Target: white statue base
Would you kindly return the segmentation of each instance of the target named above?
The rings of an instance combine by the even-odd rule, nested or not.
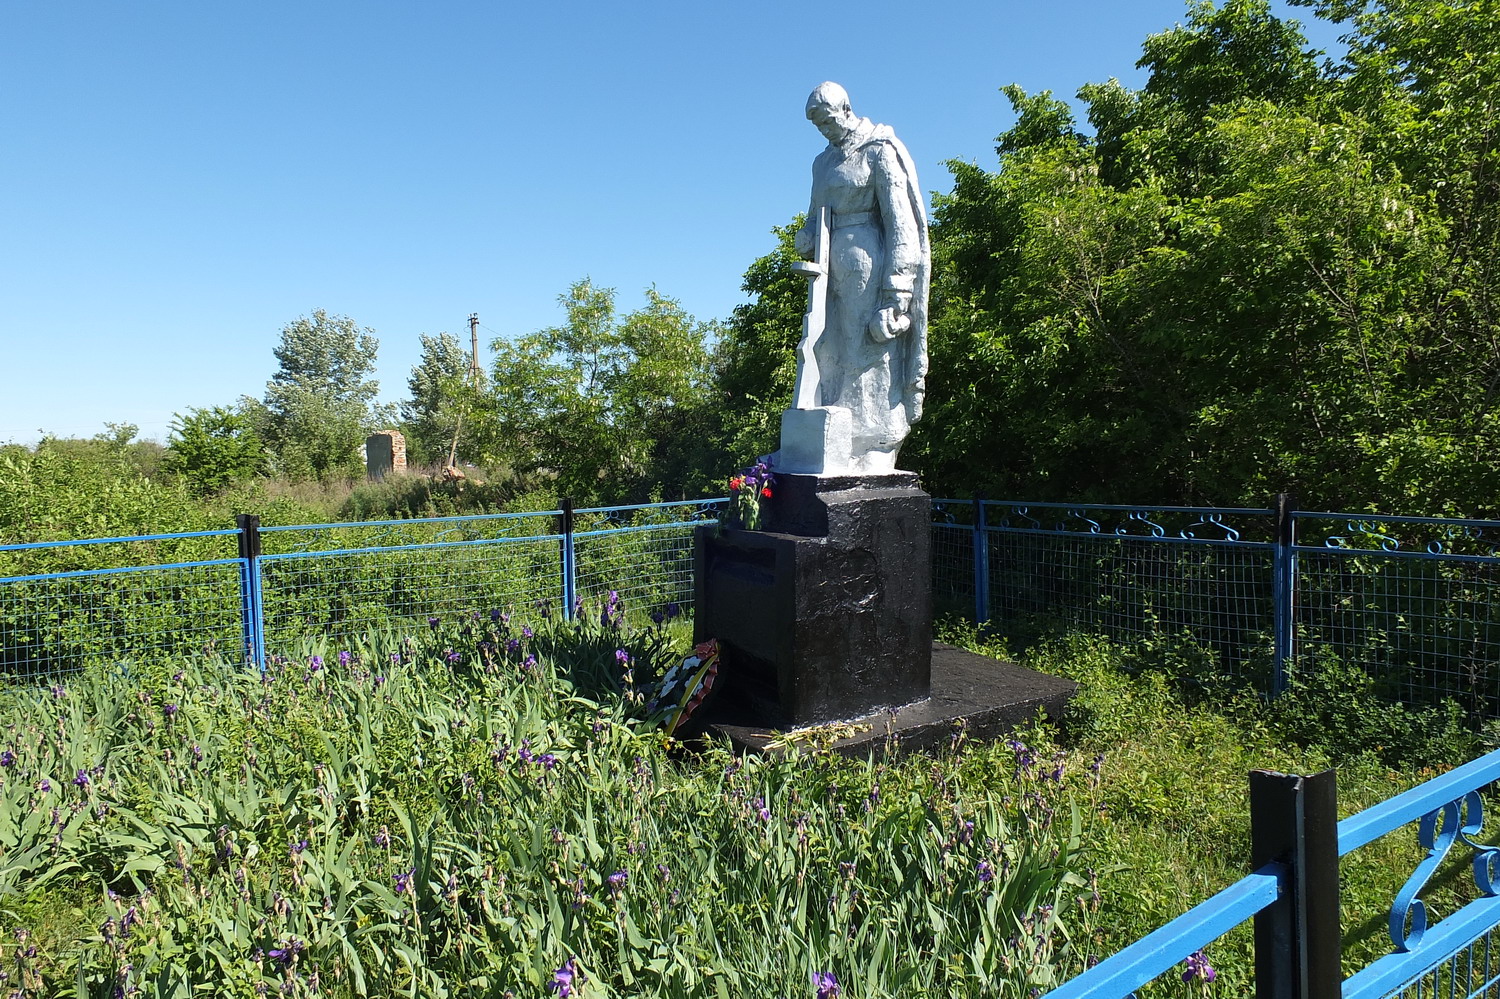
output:
[[[791,409],[783,412],[781,427],[781,445],[775,461],[774,471],[798,474],[839,475],[856,471],[851,460],[853,431],[850,411],[845,407],[828,406],[809,409]]]

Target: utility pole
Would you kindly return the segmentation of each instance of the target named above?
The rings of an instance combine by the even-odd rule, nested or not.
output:
[[[479,358],[478,333],[479,318],[477,313],[471,313],[468,318],[471,335],[471,362],[470,375],[475,387],[479,387],[481,379],[481,370]]]
[[[471,336],[471,364],[469,374],[471,385],[476,392],[482,386],[482,372],[479,359],[478,332],[479,319],[477,313],[471,313],[468,318]],[[463,474],[457,467],[457,447],[461,432],[464,413],[461,410],[455,424],[455,430],[443,475],[446,481],[452,481],[464,478]]]

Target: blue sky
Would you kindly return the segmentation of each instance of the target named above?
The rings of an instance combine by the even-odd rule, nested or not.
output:
[[[1115,77],[1138,86],[1140,42],[1186,16],[1181,0],[997,0],[930,5],[781,3],[557,3],[226,0],[8,0],[0,9],[0,190],[0,441],[34,442],[40,432],[89,437],[109,421],[139,424],[142,436],[166,440],[173,413],[263,394],[282,326],[320,307],[376,329],[383,399],[400,399],[423,332],[467,335],[467,314],[479,313],[482,337],[515,336],[561,321],[556,297],[581,276],[617,290],[621,310],[636,308],[651,284],[701,319],[724,318],[744,297],[738,286],[746,265],[773,245],[768,231],[806,206],[809,164],[824,142],[801,115],[806,94],[824,78],[844,84],[857,113],[892,125],[913,152],[924,189],[948,190],[947,159],[994,163],[993,138],[1013,121],[999,87],[1012,82],[1069,96],[1083,83]],[[1301,18],[1317,46],[1332,47],[1337,31],[1278,1],[1277,11]]]

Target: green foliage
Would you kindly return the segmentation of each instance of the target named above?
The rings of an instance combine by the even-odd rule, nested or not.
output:
[[[752,297],[750,302],[736,307],[715,353],[716,385],[720,397],[717,460],[712,469],[720,479],[709,488],[722,490],[722,476],[760,455],[774,452],[779,445],[779,414],[790,405],[795,372],[795,347],[800,338],[808,291],[806,279],[792,271],[791,265],[798,259],[792,242],[804,219],[800,214],[787,225],[774,227],[775,249],[753,262],[745,274],[741,289]]]
[[[258,418],[258,429],[272,450],[278,471],[293,478],[334,477],[361,473],[357,451],[366,434],[390,418],[375,405],[379,383],[368,377],[373,370],[378,344],[372,330],[359,327],[353,320],[317,309],[310,318],[301,317],[284,327],[274,355],[281,366],[266,386],[263,407],[250,409]]]
[[[130,441],[134,428],[123,428],[128,434],[103,435],[92,440],[43,439],[34,449],[16,445],[0,446],[0,544],[192,530],[216,526],[180,484],[151,474],[161,461],[159,446]]]
[[[340,521],[354,521],[456,516],[466,514],[487,514],[519,509],[512,504],[515,498],[527,491],[527,480],[501,470],[495,473],[473,468],[468,479],[450,482],[429,476],[413,474],[388,476],[383,482],[361,482],[356,484],[338,509],[336,519]],[[547,508],[555,507],[555,502],[548,502]]]
[[[421,359],[408,378],[409,399],[399,404],[408,451],[408,460],[414,464],[447,465],[455,435],[459,438],[457,460],[473,463],[483,458],[472,439],[484,385],[474,385],[471,354],[450,333],[420,334]],[[471,429],[467,437],[461,431],[467,417]]]
[[[567,676],[620,676],[617,647],[641,659],[666,656],[666,643],[650,635],[618,635],[596,624],[538,624],[533,637],[515,622],[485,621],[465,636],[458,620],[406,636],[376,633],[342,651],[281,664],[263,677],[200,658],[130,672],[93,672],[52,693],[14,689],[0,697],[8,738],[0,821],[9,887],[5,916],[6,962],[35,992],[68,997],[119,988],[250,997],[267,986],[292,994],[467,996],[540,994],[565,960],[577,956],[584,996],[806,995],[813,971],[835,972],[849,996],[1023,995],[1052,985],[1082,960],[1071,941],[1088,919],[1075,901],[1088,887],[1075,867],[1088,781],[1002,765],[1010,750],[979,746],[934,768],[927,759],[854,762],[824,755],[738,760],[720,748],[689,756],[632,720],[632,696],[591,698]],[[56,905],[77,906],[79,932],[52,932]]]
[[[1401,509],[1483,515],[1493,512],[1500,437],[1492,406],[1500,367],[1500,323],[1491,292],[1500,255],[1500,212],[1493,93],[1500,76],[1496,13],[1487,3],[1399,0],[1362,5],[1318,4],[1321,13],[1351,16],[1350,62],[1320,69],[1295,23],[1275,18],[1264,0],[1193,3],[1185,25],[1147,39],[1140,64],[1151,74],[1140,92],[1110,82],[1081,89],[1095,135],[1080,134],[1066,107],[1050,97],[1005,88],[1020,120],[998,140],[999,171],[953,162],[954,188],[936,204],[932,402],[908,449],[933,490],[1052,499],[1259,505],[1288,488],[1308,507]]]
[[[1079,691],[1060,721],[1059,743],[1068,751],[1068,767],[1087,765],[1098,773],[1097,813],[1088,828],[1084,861],[1095,869],[1099,896],[1086,947],[1102,958],[1134,942],[1249,873],[1250,829],[1247,772],[1255,768],[1307,775],[1336,766],[1340,816],[1352,816],[1476,754],[1474,737],[1453,726],[1449,709],[1380,708],[1369,694],[1369,683],[1332,663],[1307,675],[1291,693],[1270,704],[1231,685],[1198,682],[1207,673],[1201,652],[1180,646],[1112,643],[1091,637],[1072,636],[1032,647],[1022,664],[1079,682]],[[1345,975],[1390,951],[1385,929],[1391,900],[1426,850],[1418,845],[1415,825],[1340,859]],[[1137,993],[1144,999],[1197,996],[1248,999],[1254,995],[1252,934],[1248,921],[1210,946],[1206,953],[1220,976],[1207,994],[1170,972]],[[1467,852],[1449,858],[1425,896],[1435,913],[1449,914],[1475,897]],[[949,624],[939,630],[948,639],[996,655],[1004,650],[966,624]],[[1050,748],[1047,736],[1022,736],[1043,758]],[[1373,721],[1357,717],[1370,710]]]
[[[527,474],[543,470],[555,475],[559,493],[585,499],[643,498],[656,489],[675,486],[690,465],[676,456],[695,453],[709,373],[706,344],[713,329],[687,315],[676,302],[648,288],[644,307],[617,317],[614,290],[597,288],[584,278],[559,299],[568,316],[565,325],[541,330],[514,341],[496,340],[487,455]]]
[[[1350,666],[1331,653],[1290,672],[1288,690],[1268,703],[1268,723],[1288,738],[1305,745],[1321,745],[1340,758],[1368,753],[1393,767],[1406,768],[1461,763],[1479,754],[1482,745],[1457,702],[1448,699],[1436,705],[1406,703],[1358,666]]]
[[[267,466],[265,447],[255,431],[252,419],[244,413],[221,407],[190,409],[187,415],[175,414],[164,469],[185,478],[199,494],[215,493],[227,486],[265,473]]]

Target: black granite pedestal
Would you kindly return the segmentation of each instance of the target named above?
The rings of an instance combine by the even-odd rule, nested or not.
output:
[[[932,617],[930,589],[931,501],[911,472],[881,475],[837,477],[779,474],[760,531],[702,528],[696,537],[695,640],[719,640],[724,688],[717,698],[726,709],[772,727],[799,727],[846,719],[928,698],[931,677]]]

